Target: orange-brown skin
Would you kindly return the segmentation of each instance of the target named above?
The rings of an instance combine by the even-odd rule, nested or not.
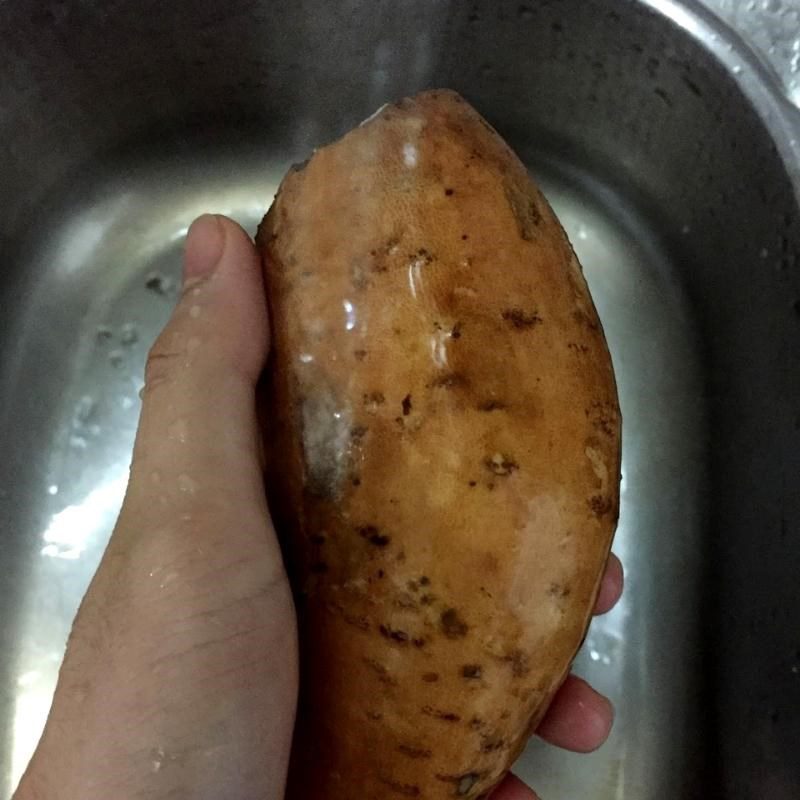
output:
[[[274,337],[266,405],[270,502],[282,535],[298,600],[303,667],[299,720],[287,797],[293,800],[482,798],[505,774],[562,681],[586,631],[619,512],[620,418],[610,356],[580,267],[559,222],[515,155],[478,113],[453,92],[435,91],[392,105],[287,175],[257,237],[264,261]]]

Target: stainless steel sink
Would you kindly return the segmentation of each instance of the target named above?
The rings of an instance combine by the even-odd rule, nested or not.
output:
[[[480,2],[394,0],[280,3],[255,0],[172,2],[21,0],[0,4],[0,748],[0,795],[11,792],[42,728],[72,616],[107,540],[125,486],[146,349],[170,312],[186,226],[203,210],[231,214],[253,231],[287,165],[359,121],[383,102],[431,85],[462,91],[527,160],[565,223],[586,270],[614,354],[625,421],[623,507],[615,548],[626,564],[629,589],[616,611],[595,623],[575,667],[615,700],[618,721],[610,742],[590,757],[560,753],[534,741],[518,767],[548,800],[724,797],[781,800],[800,797],[800,186],[800,113],[785,99],[777,79],[733,31],[691,0],[500,0]]]

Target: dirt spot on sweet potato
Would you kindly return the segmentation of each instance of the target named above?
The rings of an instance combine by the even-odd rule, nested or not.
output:
[[[503,320],[510,324],[514,329],[521,330],[530,329],[543,322],[541,318],[536,310],[526,311],[520,308],[511,308],[503,311],[501,316]]]
[[[391,541],[391,537],[383,533],[374,525],[359,526],[358,532],[359,536],[367,541],[372,545],[381,548],[387,547]]]
[[[473,680],[482,678],[482,669],[480,665],[474,664],[467,664],[462,666],[461,671],[462,678]]]
[[[403,399],[401,403],[403,416],[407,416],[411,413],[412,407],[412,398],[411,394],[407,394]]]
[[[382,636],[396,643],[403,645],[408,644],[410,637],[406,631],[400,629],[396,629],[382,623],[379,627],[379,631]]]
[[[427,705],[426,705],[421,708],[421,712],[425,715],[442,721],[451,723],[460,722],[461,718],[459,715],[453,712],[440,709]]]
[[[613,500],[609,497],[601,495],[594,495],[588,499],[588,504],[593,514],[599,519],[613,512],[614,506]]]
[[[434,672],[427,672],[422,674],[422,680],[427,683],[433,683],[438,682],[440,677],[438,673]]]
[[[495,475],[503,477],[507,476],[515,471],[519,470],[519,465],[510,455],[499,453],[492,454],[484,459],[484,466]]]
[[[482,402],[477,406],[478,410],[485,413],[490,413],[490,412],[506,410],[507,406],[504,402],[495,399],[491,399]]]
[[[469,629],[467,624],[460,616],[456,609],[452,608],[448,608],[440,615],[440,628],[447,638],[454,639],[464,638],[468,633]]]

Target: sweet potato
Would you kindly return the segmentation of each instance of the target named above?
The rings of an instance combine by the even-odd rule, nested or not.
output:
[[[288,174],[256,237],[263,257],[273,330],[272,355],[264,404],[269,495],[297,596],[302,659],[299,717],[287,797],[304,800],[484,798],[508,770],[564,678],[587,628],[619,513],[620,417],[610,356],[579,263],[554,213],[516,156],[487,122],[457,94],[433,90],[386,108]]]

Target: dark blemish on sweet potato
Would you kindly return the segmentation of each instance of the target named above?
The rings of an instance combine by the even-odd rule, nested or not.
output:
[[[428,759],[432,757],[432,751],[426,748],[405,744],[401,744],[397,747],[397,751],[409,758],[416,759]]]
[[[573,342],[568,343],[568,348],[577,354],[585,354],[589,353],[589,347],[584,344]]]
[[[411,784],[404,784],[382,776],[378,778],[390,791],[396,794],[407,797],[421,797],[421,791],[418,786]]]
[[[361,425],[357,425],[352,428],[351,427],[350,436],[352,440],[358,442],[364,437],[368,430],[366,426]]]
[[[512,327],[518,330],[530,329],[543,321],[536,310],[526,312],[522,309],[518,308],[510,308],[502,312],[502,319],[512,325]]]
[[[515,219],[520,237],[525,241],[531,241],[535,238],[536,230],[541,223],[542,219],[536,200],[522,188],[511,183],[507,183],[505,187],[506,198]]]
[[[425,594],[420,597],[420,604],[425,606],[431,605],[434,601],[434,596],[429,594]]]
[[[381,533],[379,529],[373,525],[367,525],[359,528],[358,531],[359,535],[373,545],[382,548],[388,546],[391,541],[391,537]]]
[[[505,740],[502,738],[494,736],[484,735],[482,738],[481,746],[480,748],[482,753],[492,753],[504,749],[508,746]]]
[[[461,675],[466,679],[480,679],[482,676],[482,669],[480,665],[474,664],[467,664],[462,666],[461,671]]]
[[[411,394],[407,394],[403,399],[401,404],[402,406],[402,412],[404,416],[408,416],[412,409],[412,399]]]
[[[591,407],[585,410],[586,416],[596,430],[610,437],[615,436],[617,432],[618,418],[616,410],[612,404],[597,402],[593,402]]]
[[[471,481],[468,481],[468,486],[471,488],[473,488],[477,486],[477,481],[473,480],[469,480]]]
[[[512,674],[515,677],[523,677],[531,671],[528,655],[519,649],[514,649],[500,659],[511,666]]]
[[[416,637],[412,639],[412,643],[416,648],[421,649],[425,647],[426,641],[423,637]]]
[[[461,373],[453,372],[449,372],[437,376],[431,381],[430,386],[436,388],[444,388],[448,389],[461,388],[465,388],[469,385],[469,381],[466,376]]]
[[[459,715],[453,712],[446,711],[432,707],[433,706],[426,705],[421,708],[421,712],[426,715],[446,722],[458,722],[462,719]]]
[[[381,712],[371,711],[367,711],[366,714],[367,718],[374,721],[379,721],[383,719],[383,716]]]
[[[385,572],[383,569],[379,569],[376,574],[377,579],[383,579],[385,576]]]
[[[613,511],[614,504],[611,498],[600,495],[594,495],[587,501],[593,513],[597,518],[601,518]]]
[[[461,238],[463,241],[467,241],[469,237],[468,234],[464,233],[466,234],[462,234]]]
[[[379,628],[380,634],[386,638],[400,644],[407,644],[409,640],[409,636],[407,632],[398,629],[394,629],[386,625],[382,624]]]
[[[451,337],[456,340],[461,338],[461,322],[456,322],[451,331]]]
[[[328,565],[324,562],[316,562],[311,564],[309,568],[311,573],[316,574],[324,574],[328,572]]]
[[[419,578],[419,582],[420,586],[426,586],[430,585],[430,579],[426,576],[424,575]]]
[[[446,188],[444,193],[445,193],[446,196],[451,196],[454,194],[454,190],[451,188]]]
[[[569,596],[571,592],[571,588],[557,583],[551,583],[548,589],[547,593],[549,596],[563,599]]]
[[[427,683],[433,683],[438,682],[439,678],[439,674],[434,672],[427,672],[422,675],[422,680]]]
[[[373,409],[384,404],[385,402],[385,397],[382,392],[376,391],[377,392],[365,393],[363,396],[363,403],[368,409]]]
[[[484,466],[495,475],[504,477],[509,475],[515,471],[519,470],[519,465],[510,456],[499,453],[496,453],[484,459]]]
[[[448,608],[440,615],[440,627],[447,638],[454,639],[462,638],[466,636],[469,630],[468,626],[459,615],[455,608]]]
[[[417,581],[411,580],[407,582],[407,588],[411,591],[416,593],[419,589],[419,584]]]
[[[363,349],[357,349],[353,351],[354,358],[358,361],[362,361],[366,358],[367,354],[367,350]]]
[[[492,399],[483,402],[478,405],[478,410],[487,413],[495,411],[501,411],[507,408],[506,404],[501,401]]]
[[[354,476],[351,481],[353,486],[357,487],[361,485],[361,478],[358,476]]]
[[[412,253],[407,257],[411,260],[420,260],[426,265],[430,265],[436,258],[425,248],[420,248],[416,253]]]
[[[508,710],[503,710],[500,715],[500,719],[503,720],[510,718],[511,714],[512,713]]]
[[[599,331],[599,326],[597,322],[589,317],[584,311],[578,309],[573,312],[573,319],[580,324],[584,325],[593,331]]]
[[[398,683],[394,677],[390,675],[387,668],[374,659],[365,657],[361,660],[378,676],[379,681],[387,685],[396,686]]]

